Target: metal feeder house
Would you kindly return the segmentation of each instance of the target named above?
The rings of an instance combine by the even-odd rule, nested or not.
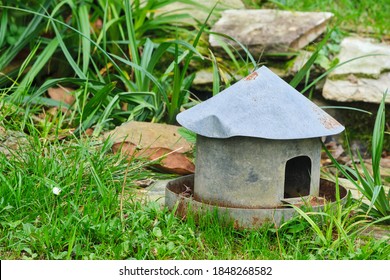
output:
[[[210,99],[179,114],[176,119],[181,125],[197,134],[196,172],[192,180],[184,178],[168,184],[166,192],[167,205],[171,208],[180,198],[181,184],[190,184],[192,196],[190,199],[200,206],[215,207],[226,210],[239,226],[251,227],[268,220],[278,221],[291,215],[291,207],[283,207],[287,204],[293,204],[305,198],[320,196],[320,177],[321,137],[337,134],[345,130],[341,124],[264,66]]]

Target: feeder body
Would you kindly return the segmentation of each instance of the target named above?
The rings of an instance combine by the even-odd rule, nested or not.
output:
[[[321,143],[319,138],[315,138],[291,140],[273,140],[258,138],[237,136],[225,139],[211,138],[197,135],[197,152],[194,188],[194,199],[209,204],[229,207],[250,208],[271,208],[283,205],[282,199],[296,197],[309,195],[318,196],[320,176],[320,159]]]

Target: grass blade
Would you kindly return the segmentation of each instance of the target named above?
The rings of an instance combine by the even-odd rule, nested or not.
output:
[[[89,18],[89,5],[83,4],[85,5],[80,5],[78,8],[78,16],[79,20],[80,30],[83,35],[81,38],[82,48],[83,65],[82,70],[85,75],[88,72],[90,56],[91,54],[90,23]]]
[[[136,65],[140,65],[140,59],[138,51],[138,43],[136,39],[135,32],[135,30],[133,22],[132,9],[131,4],[129,0],[125,0],[124,3],[125,18],[126,22],[127,30],[127,34],[129,42],[128,46],[130,53],[130,58],[132,62]],[[142,79],[142,75],[139,69],[134,69],[134,73],[136,77],[135,80],[139,89],[141,89]]]
[[[213,73],[213,96],[219,93],[220,91],[220,78],[219,73],[218,64],[214,55],[212,51],[210,49],[209,51],[211,56]]]
[[[305,213],[303,210],[296,206],[292,204],[290,206],[299,213],[299,215],[305,219],[311,226],[312,228],[318,236],[325,246],[328,243],[324,235],[318,225],[310,218],[308,214],[325,215],[327,214],[323,213]],[[283,227],[283,226],[284,225],[280,226]]]
[[[87,78],[83,71],[80,68],[73,58],[62,38],[63,38],[63,36],[59,31],[54,21],[51,21],[54,32],[55,30],[56,37],[59,42],[60,47],[64,54],[68,62],[71,66],[79,78],[85,79]]]
[[[2,13],[0,21],[0,48],[2,47],[5,42],[5,38],[7,30],[8,20],[8,10],[6,9],[2,11]]]
[[[324,46],[327,42],[334,29],[333,29],[326,33],[326,34],[319,44],[317,45],[316,49],[309,59],[308,60],[303,66],[295,75],[293,79],[289,83],[292,87],[296,88],[301,81],[309,72],[309,71],[316,60],[320,51]]]
[[[56,50],[58,46],[58,42],[57,38],[55,38],[51,40],[51,41],[42,52],[38,57],[34,63],[31,68],[21,82],[15,92],[15,97],[18,98],[23,94],[23,92],[27,90],[35,78],[41,71],[43,67],[47,64]]]
[[[41,8],[35,13],[33,18],[28,25],[24,31],[20,36],[18,40],[13,46],[9,48],[1,55],[0,60],[0,70],[1,70],[12,61],[21,50],[27,45],[31,42],[31,41],[41,30],[39,27],[42,21],[42,17],[38,14],[43,12],[51,4],[52,0],[46,0],[41,6]],[[1,10],[17,10],[26,12],[30,12],[28,10],[18,9],[14,7],[8,6],[0,6]]]
[[[376,185],[382,185],[382,181],[380,171],[380,162],[382,154],[383,148],[384,137],[385,125],[385,100],[387,93],[385,93],[378,109],[373,132],[372,139],[372,164],[374,180]]]

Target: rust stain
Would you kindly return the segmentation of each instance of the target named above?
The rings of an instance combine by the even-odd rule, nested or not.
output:
[[[257,226],[261,224],[260,221],[261,220],[257,217],[252,217],[252,226]]]
[[[320,121],[324,126],[327,129],[331,129],[337,127],[341,125],[339,122],[332,118],[322,117],[320,120]]]
[[[257,72],[254,72],[250,74],[244,79],[245,81],[254,80],[257,78],[258,74]]]
[[[341,125],[338,121],[333,118],[322,114],[318,107],[317,108],[313,106],[312,108],[313,110],[317,115],[319,120],[324,127],[329,130],[339,126],[341,126]]]
[[[234,229],[240,229],[239,221],[238,220],[234,220],[233,225]]]

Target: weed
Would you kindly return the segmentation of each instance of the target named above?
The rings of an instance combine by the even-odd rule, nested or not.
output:
[[[351,151],[349,152],[352,159],[353,168],[339,164],[332,156],[329,151],[325,149],[329,157],[338,170],[351,182],[352,182],[365,198],[367,198],[370,202],[369,206],[363,202],[362,207],[366,214],[376,219],[385,218],[384,222],[389,223],[390,213],[390,191],[386,192],[382,180],[380,172],[380,162],[383,150],[383,146],[385,131],[385,98],[386,94],[385,93],[377,112],[375,124],[373,131],[372,144],[372,175],[366,166],[362,157],[358,150],[357,152],[359,163],[362,169],[362,173],[358,168]]]

